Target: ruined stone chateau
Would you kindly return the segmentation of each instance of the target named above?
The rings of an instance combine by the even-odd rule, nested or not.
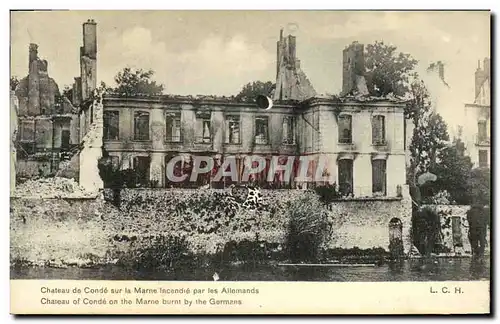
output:
[[[268,162],[262,175],[267,174],[272,156],[327,156],[326,169],[331,181],[341,186],[347,195],[358,197],[384,196],[395,197],[401,194],[401,189],[405,184],[405,163],[406,139],[404,114],[404,103],[393,99],[368,97],[364,76],[363,44],[354,43],[343,50],[343,89],[339,97],[318,95],[302,69],[296,53],[297,39],[293,36],[280,34],[277,42],[276,87],[271,95],[274,101],[273,109],[261,110],[253,103],[239,102],[232,98],[211,96],[200,97],[167,95],[127,97],[121,94],[106,94],[96,97],[98,49],[96,33],[97,25],[92,19],[83,24],[83,45],[80,51],[80,74],[73,85],[71,102],[60,94],[57,84],[48,74],[48,63],[38,57],[37,45],[31,44],[29,48],[29,75],[21,81],[15,92],[19,102],[19,136],[17,173],[23,175],[68,173],[90,189],[97,189],[103,186],[98,174],[97,161],[102,155],[103,149],[118,168],[140,170],[144,180],[159,188],[175,186],[165,176],[166,164],[173,155],[185,154],[187,164],[191,154],[212,155],[223,162],[224,156],[236,156],[238,168],[243,165],[245,156],[253,154],[264,156]],[[288,187],[307,187],[309,183],[291,183]],[[61,154],[70,151],[66,158],[69,162],[61,164]],[[254,179],[264,185],[267,181],[265,175]],[[204,179],[199,185],[210,184],[210,179]],[[309,173],[314,174],[317,166],[313,164]]]

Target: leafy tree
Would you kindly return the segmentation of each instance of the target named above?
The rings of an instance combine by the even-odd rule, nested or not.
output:
[[[147,70],[139,69],[133,70],[127,66],[120,72],[115,76],[115,82],[117,86],[114,88],[109,88],[103,83],[100,84],[106,88],[116,93],[128,95],[136,95],[140,94],[145,95],[158,95],[162,94],[164,89],[164,85],[152,80],[154,74],[154,70]]]
[[[398,96],[403,96],[410,91],[409,84],[410,77],[418,61],[413,58],[410,54],[397,52],[397,47],[392,45],[387,45],[382,41],[377,41],[373,44],[367,44],[365,51],[365,77],[367,81],[367,86],[371,95],[376,96],[385,96],[391,93]]]
[[[438,154],[438,162],[429,170],[436,175],[437,179],[434,184],[437,192],[447,190],[453,201],[458,204],[463,204],[465,205],[470,203],[469,186],[469,179],[473,164],[472,163],[470,157],[466,156],[465,145],[459,138],[455,138],[452,144],[441,150]]]
[[[254,102],[256,97],[259,95],[268,95],[271,91],[275,84],[270,81],[265,82],[259,81],[254,81],[243,86],[242,90],[236,95],[236,99],[240,101],[247,102]]]
[[[468,195],[470,198],[470,203],[473,204],[486,205],[490,206],[491,192],[491,172],[489,168],[475,168],[469,173],[468,180]]]
[[[409,101],[406,108],[405,115],[413,122],[414,128],[410,145],[411,171],[411,183],[414,183],[417,176],[428,171],[432,167],[436,166],[437,157],[440,151],[446,147],[449,137],[446,124],[441,116],[432,109],[429,93],[423,82],[416,77],[410,86]]]
[[[11,90],[15,90],[20,81],[19,80],[16,76],[11,76],[10,79],[10,88]]]

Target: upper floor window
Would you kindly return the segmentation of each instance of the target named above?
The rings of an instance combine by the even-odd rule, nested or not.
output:
[[[226,143],[231,144],[239,144],[240,142],[240,120],[239,116],[227,116],[226,119]]]
[[[381,145],[385,144],[386,139],[385,138],[385,117],[381,115],[377,115],[372,117],[372,144],[375,145]]]
[[[268,117],[266,116],[260,116],[255,118],[255,143],[258,144],[268,144],[269,140],[268,125]]]
[[[483,142],[487,140],[487,125],[486,121],[482,120],[478,122],[478,138],[479,142]]]
[[[338,119],[338,128],[339,132],[338,136],[339,140],[339,143],[347,144],[351,144],[352,142],[352,116],[350,115],[340,115]]]
[[[134,140],[143,141],[149,140],[149,113],[147,112],[135,112],[134,117]]]
[[[479,154],[478,158],[479,162],[479,166],[480,168],[484,168],[488,167],[489,163],[488,162],[488,151],[486,150],[479,150]]]
[[[284,117],[283,126],[283,134],[282,136],[283,140],[283,144],[295,144],[296,137],[295,132],[295,128],[296,120],[294,116],[286,116]]]
[[[379,159],[375,160],[372,160],[372,190],[373,194],[386,195],[386,160]]]
[[[105,111],[103,117],[103,125],[104,139],[107,140],[118,140],[119,136],[119,112],[117,111]]]
[[[199,135],[198,136],[197,141],[203,143],[210,143],[211,141],[211,120],[210,115],[206,114],[208,115],[203,115],[197,116],[197,131]]]
[[[181,140],[181,114],[179,113],[173,113],[171,114],[167,114],[166,119],[166,141],[171,142],[180,142]]]

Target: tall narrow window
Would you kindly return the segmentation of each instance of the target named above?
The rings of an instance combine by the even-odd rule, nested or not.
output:
[[[146,156],[136,156],[133,160],[133,169],[135,172],[137,179],[137,183],[141,186],[147,186],[148,182],[149,182],[150,164],[150,157]]]
[[[70,131],[68,130],[62,130],[61,133],[61,149],[64,150],[68,150],[70,147]]]
[[[135,112],[134,117],[134,140],[143,141],[149,140],[149,113],[145,112]]]
[[[119,112],[117,111],[105,111],[104,114],[103,119],[103,124],[104,140],[118,140],[119,136]]]
[[[197,142],[204,143],[210,143],[211,141],[211,118],[209,114],[207,115],[203,115],[197,116]]]
[[[240,121],[239,116],[230,116],[226,117],[226,143],[231,144],[239,144],[240,142]]]
[[[268,144],[269,140],[268,127],[268,117],[264,116],[259,116],[261,117],[256,117],[255,122],[255,143],[258,144]]]
[[[381,115],[377,115],[372,117],[372,144],[375,145],[381,145],[385,144],[385,117]]]
[[[378,195],[386,195],[386,161],[384,160],[372,160],[372,190],[373,194]]]
[[[180,142],[181,140],[181,114],[179,113],[174,113],[172,114],[167,114],[166,119],[166,141],[171,142]]]
[[[486,121],[482,120],[478,122],[478,139],[479,143],[484,142],[486,141],[487,137],[487,126]]]
[[[296,121],[294,116],[285,116],[283,122],[283,134],[282,136],[283,140],[283,144],[295,144],[296,135],[295,134],[295,125]]]
[[[489,163],[488,162],[488,151],[486,150],[479,150],[479,157],[478,155],[479,161],[479,166],[480,168],[484,168],[488,167]]]
[[[342,159],[338,161],[338,171],[339,181],[338,185],[340,193],[345,196],[353,193],[353,160],[349,159]]]
[[[339,140],[339,143],[347,144],[351,144],[352,142],[352,116],[350,115],[340,115],[338,119],[338,128],[339,132],[338,136]]]

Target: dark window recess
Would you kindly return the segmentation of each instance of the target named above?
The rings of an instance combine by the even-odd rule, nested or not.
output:
[[[210,143],[211,141],[211,122],[209,118],[204,118],[202,119],[201,120],[201,138],[200,142],[205,143]]]
[[[134,115],[134,140],[143,141],[149,140],[149,113],[145,112],[136,112]]]
[[[342,159],[338,161],[339,188],[339,192],[344,196],[346,196],[353,193],[353,161],[349,159]]]
[[[226,143],[233,144],[239,144],[240,142],[240,121],[238,116],[231,116],[226,118]]]
[[[173,115],[168,115],[166,118],[166,141],[171,142],[180,142],[181,140],[181,117],[180,113],[177,113]]]
[[[372,190],[373,194],[377,194],[386,195],[386,161],[384,160],[373,160],[372,163]]]
[[[378,116],[373,116],[372,121],[372,144],[375,145],[381,145],[385,144],[385,117],[380,115],[376,115]]]
[[[106,111],[103,116],[104,122],[104,130],[103,128],[104,134],[104,139],[107,140],[118,140],[119,136],[119,112],[117,111]]]
[[[479,150],[479,167],[484,168],[488,167],[488,151],[486,150]]]
[[[479,121],[478,124],[478,138],[479,142],[485,142],[487,139],[487,126],[486,121]]]
[[[112,166],[115,171],[120,169],[120,157],[118,156],[110,156],[110,161]]]
[[[61,149],[64,150],[69,150],[70,146],[70,131],[68,130],[62,130],[61,135]]]
[[[268,144],[269,140],[268,117],[256,117],[255,122],[255,143],[258,144]]]
[[[147,186],[149,182],[150,164],[150,157],[146,156],[136,156],[133,160],[133,169],[134,169],[137,181],[137,184],[141,186]]]
[[[338,135],[339,139],[339,143],[346,144],[351,144],[352,142],[352,116],[348,115],[340,115],[338,119],[338,127],[339,133]]]
[[[295,144],[295,127],[296,121],[295,117],[291,116],[286,116],[285,118],[284,116],[283,127],[283,134],[282,136],[283,140],[283,144]]]

